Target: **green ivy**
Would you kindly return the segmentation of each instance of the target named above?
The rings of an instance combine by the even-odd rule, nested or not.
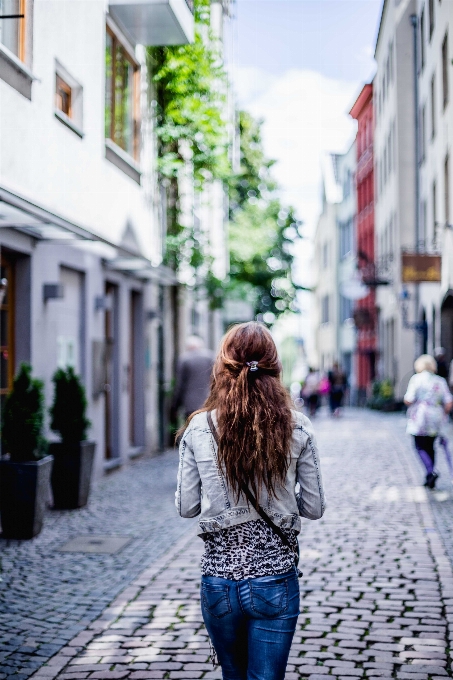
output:
[[[190,163],[195,189],[200,192],[207,181],[215,179],[225,180],[230,174],[227,147],[227,122],[224,115],[226,99],[226,76],[218,42],[210,29],[210,0],[196,0],[194,4],[195,26],[195,41],[189,45],[147,48],[147,62],[152,86],[156,131],[158,143],[158,170],[161,182],[166,187],[167,209],[167,236],[165,262],[177,271],[183,263],[193,265],[196,260],[204,261],[203,251],[194,252],[199,245],[193,230],[182,224],[180,194],[181,175]],[[193,244],[191,249],[186,248],[189,241]]]

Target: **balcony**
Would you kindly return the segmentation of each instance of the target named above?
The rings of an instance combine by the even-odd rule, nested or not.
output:
[[[133,44],[142,44],[148,46],[157,46],[186,44],[193,41],[194,29],[193,4],[192,0],[109,0],[109,13],[122,29]]]

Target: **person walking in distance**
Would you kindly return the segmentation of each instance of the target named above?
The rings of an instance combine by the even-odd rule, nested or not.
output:
[[[330,390],[329,397],[331,414],[337,417],[340,415],[340,408],[342,408],[345,391],[348,385],[346,375],[337,362],[334,362],[332,370],[328,374],[328,378],[330,386]]]
[[[173,395],[172,406],[172,414],[174,419],[179,408],[183,408],[186,420],[194,411],[199,409],[203,404],[209,392],[209,388],[214,360],[214,354],[209,350],[205,349],[203,340],[199,336],[193,335],[188,337],[186,344],[186,351],[181,357],[178,363],[177,369],[175,390]]]
[[[313,418],[315,416],[319,406],[319,389],[320,377],[318,372],[309,366],[309,371],[305,379],[301,392],[301,397],[306,401],[309,415]]]
[[[441,433],[444,422],[453,405],[453,399],[445,379],[435,374],[437,369],[436,361],[431,355],[423,354],[415,361],[414,366],[416,373],[410,380],[403,402],[409,407],[407,413],[408,419],[407,432],[414,436],[415,447],[426,469],[426,477],[425,486],[434,489],[438,475],[435,471],[435,459],[434,442]]]
[[[298,553],[297,536],[301,528],[300,516],[315,520],[323,516],[325,505],[318,454],[311,423],[304,414],[291,409],[291,401],[280,379],[282,368],[272,336],[264,325],[252,321],[232,327],[223,339],[214,367],[210,393],[202,409],[191,416],[181,436],[176,506],[181,517],[199,517],[198,532],[205,542],[201,565],[201,604],[204,621],[221,667],[223,680],[284,680],[286,666],[299,612]]]

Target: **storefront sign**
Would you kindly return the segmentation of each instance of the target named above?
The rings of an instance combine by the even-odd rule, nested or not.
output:
[[[402,281],[406,283],[437,282],[441,282],[441,256],[428,254],[410,254],[402,253]]]

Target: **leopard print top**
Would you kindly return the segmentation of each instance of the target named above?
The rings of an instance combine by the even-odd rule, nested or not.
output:
[[[267,524],[263,519],[257,519],[215,532],[204,534],[205,547],[201,562],[201,574],[233,580],[240,580],[281,574],[288,572],[294,568],[294,553]],[[295,549],[297,542],[297,533],[293,530],[283,530]]]

